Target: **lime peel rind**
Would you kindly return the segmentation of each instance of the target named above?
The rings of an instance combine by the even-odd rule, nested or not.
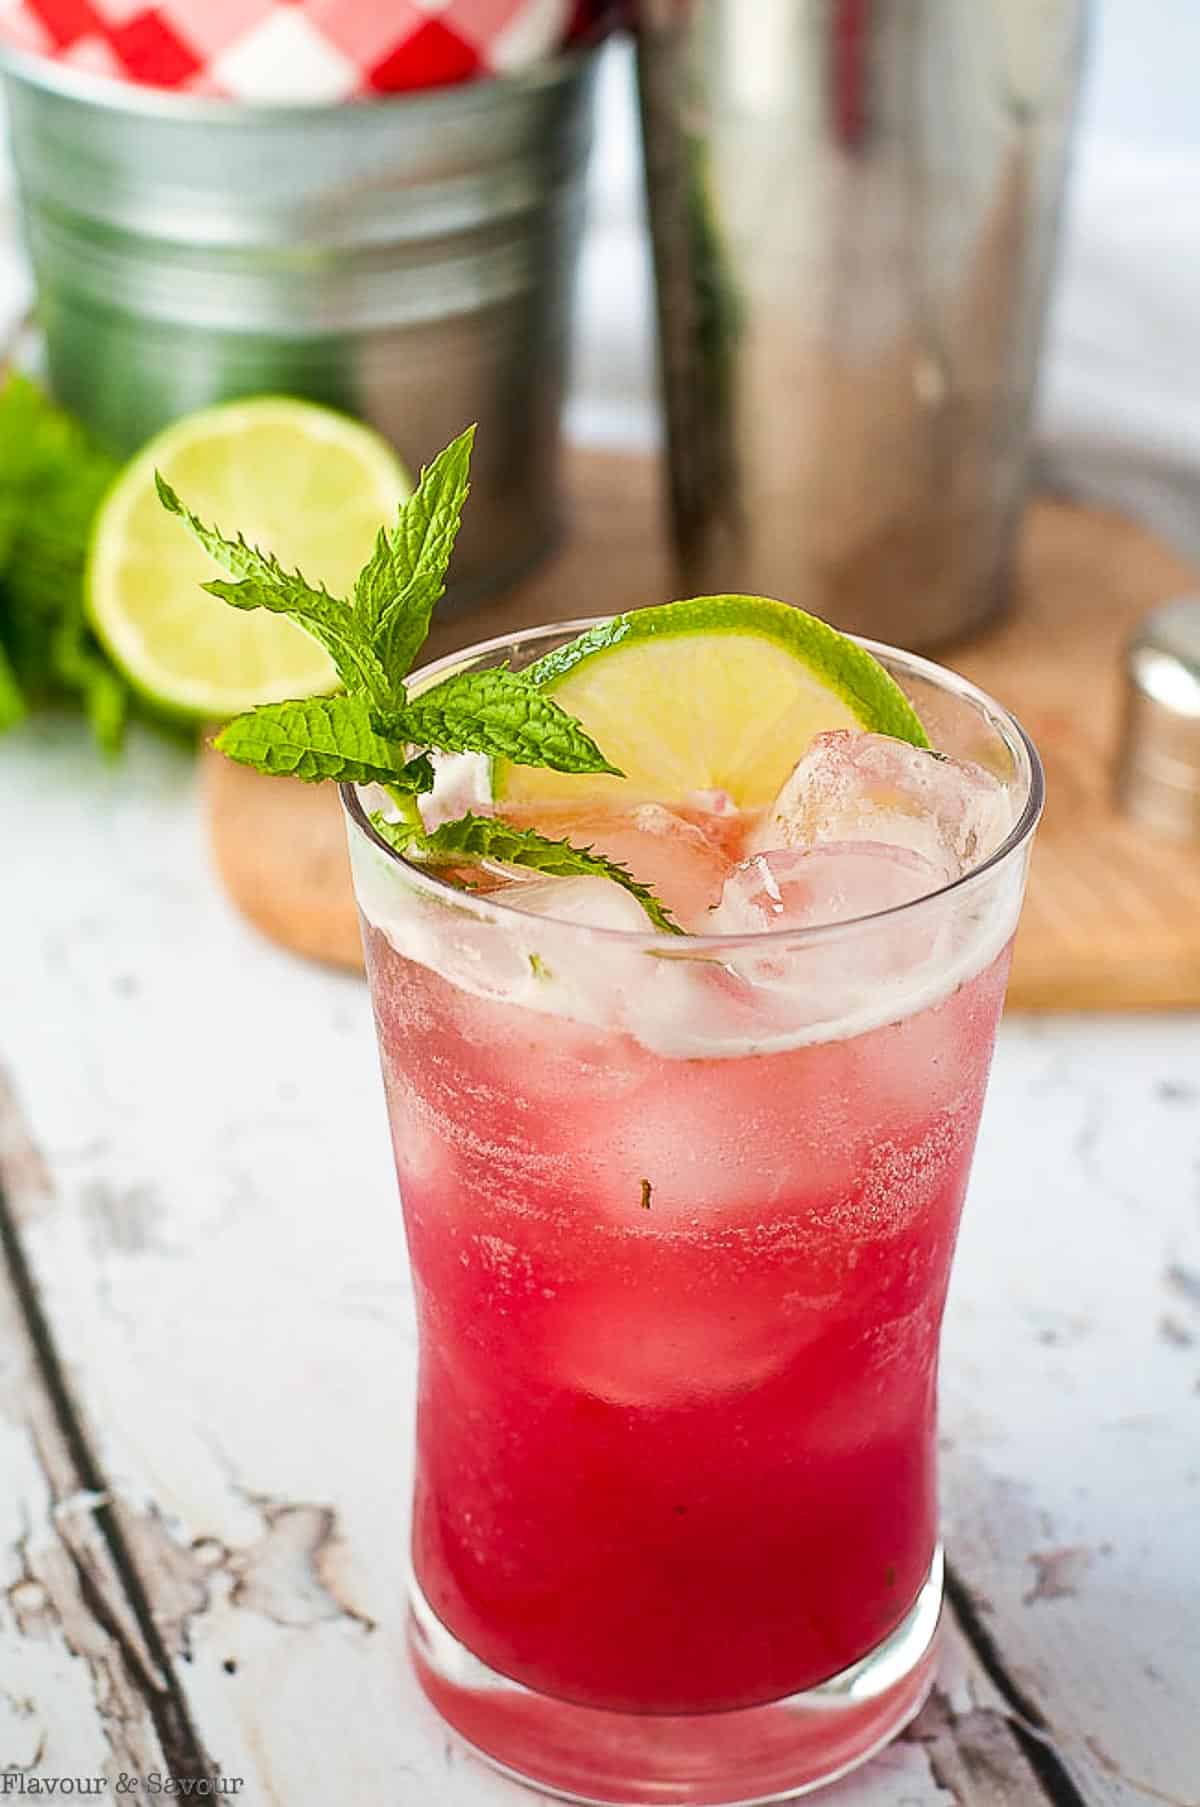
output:
[[[622,644],[695,634],[708,628],[722,634],[752,634],[793,650],[824,684],[850,706],[866,728],[928,749],[928,738],[916,712],[896,682],[867,650],[816,616],[775,599],[735,593],[685,599],[656,607],[617,615],[586,630],[573,641],[545,655],[526,671],[527,678],[550,691],[584,659]],[[831,654],[829,659],[812,659],[813,650]]]
[[[855,726],[927,748],[929,742],[917,714],[899,686],[867,649],[814,616],[771,598],[729,594],[688,599],[612,617],[543,656],[524,675],[578,716],[638,784],[638,793],[669,800],[691,789],[726,788],[743,807],[766,804],[816,731]],[[579,780],[566,792],[561,781],[496,760],[492,780],[496,798],[567,801],[584,794]],[[618,781],[590,780],[588,788],[633,794]],[[677,663],[669,654],[674,643],[680,650]]]

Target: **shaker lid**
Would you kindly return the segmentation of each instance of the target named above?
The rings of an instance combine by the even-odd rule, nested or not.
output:
[[[1148,614],[1126,648],[1126,709],[1117,776],[1118,798],[1124,810],[1151,826],[1179,837],[1200,839],[1200,595],[1176,599]]]

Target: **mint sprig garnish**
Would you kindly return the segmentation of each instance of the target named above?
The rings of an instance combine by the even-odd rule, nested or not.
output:
[[[498,667],[455,675],[410,701],[395,717],[380,719],[377,725],[391,733],[396,728],[408,739],[448,752],[473,752],[570,773],[594,772],[622,776],[573,717],[519,674]]]
[[[344,688],[340,694],[262,705],[229,721],[213,742],[222,753],[261,772],[315,781],[380,784],[390,794],[401,819],[372,816],[377,832],[396,850],[421,863],[458,865],[487,858],[559,876],[600,876],[620,884],[636,897],[656,929],[680,932],[655,895],[620,864],[593,851],[491,818],[470,814],[428,832],[415,801],[434,787],[431,752],[470,752],[564,772],[621,775],[578,721],[530,680],[506,667],[457,674],[410,698],[406,680],[428,634],[433,609],[441,595],[469,486],[473,426],[451,443],[426,469],[390,529],[382,529],[348,600],[336,597],[283,567],[273,555],[202,522],[161,475],[155,474],[159,498],[235,581],[211,580],[203,588],[236,608],[268,610],[291,618],[328,650]]]
[[[409,672],[428,634],[433,608],[444,592],[445,580],[469,488],[469,470],[475,431],[472,425],[445,449],[422,474],[416,490],[399,511],[397,522],[390,534],[380,533],[373,555],[354,586],[354,612],[371,634],[372,644],[387,671]]]
[[[372,728],[372,706],[359,695],[339,694],[262,706],[233,719],[216,737],[213,744],[229,758],[269,774],[293,776],[308,781],[389,784],[399,782],[400,789],[417,791],[431,788],[432,783],[410,783],[405,746],[379,737]]]
[[[518,828],[500,818],[468,814],[444,823],[430,833],[415,831],[405,822],[396,822],[375,811],[369,818],[376,832],[390,847],[421,863],[452,865],[485,858],[559,877],[593,876],[616,880],[637,899],[656,928],[665,933],[682,933],[672,917],[651,890],[617,862],[564,840],[556,840],[524,828]]]

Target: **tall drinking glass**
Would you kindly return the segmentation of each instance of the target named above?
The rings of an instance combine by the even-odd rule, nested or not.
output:
[[[866,1758],[914,1716],[932,1681],[942,1588],[935,1471],[937,1349],[950,1266],[1042,792],[1038,755],[1014,719],[968,683],[914,656],[871,646],[915,703],[937,748],[981,763],[1010,786],[1014,828],[978,869],[926,897],[829,927],[689,939],[597,928],[527,914],[407,864],[372,833],[368,797],[345,790],[351,848],[421,1331],[410,1638],[422,1686],[448,1722],[496,1764],[539,1785],[600,1802],[748,1803],[815,1786]],[[432,666],[420,682],[508,661],[518,669],[580,631],[580,622],[485,645]]]

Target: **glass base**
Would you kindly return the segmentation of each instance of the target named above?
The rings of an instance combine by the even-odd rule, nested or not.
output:
[[[835,1779],[874,1755],[916,1716],[934,1681],[943,1587],[942,1553],[939,1546],[918,1597],[900,1626],[854,1665],[812,1689],[758,1707],[693,1715],[632,1714],[578,1706],[526,1688],[485,1666],[441,1624],[414,1580],[410,1600],[410,1644],[419,1680],[428,1698],[451,1727],[494,1767],[515,1778],[568,1799],[608,1807],[682,1804],[686,1807],[749,1807],[796,1797]]]

